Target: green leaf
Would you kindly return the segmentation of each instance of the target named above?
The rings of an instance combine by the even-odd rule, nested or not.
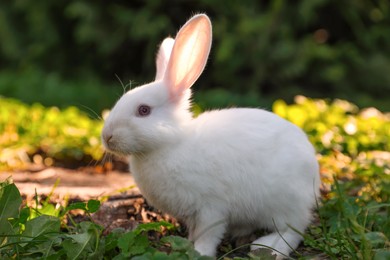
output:
[[[169,236],[161,239],[162,242],[165,243],[169,243],[174,251],[187,251],[194,248],[192,242],[187,239],[184,238],[179,236]]]
[[[125,255],[120,254],[118,255],[117,255],[111,259],[115,260],[127,260],[130,258],[123,256]]]
[[[87,255],[87,253],[91,250],[87,250],[90,248],[90,242],[92,241],[93,237],[91,234],[87,233],[81,233],[83,234],[68,235],[66,236],[72,240],[66,240],[63,242],[63,246],[69,259],[77,259],[83,256]]]
[[[147,237],[142,235],[138,236],[137,237],[134,241],[134,242],[129,251],[130,254],[133,255],[138,255],[146,252],[146,248],[147,249],[149,245],[149,241]]]
[[[175,259],[182,258],[186,259],[209,260],[214,259],[214,258],[206,256],[201,256],[200,253],[195,250],[192,242],[185,238],[177,236],[168,236],[163,238],[162,237],[161,242],[170,244],[173,251],[170,255],[171,256],[175,254],[181,257],[169,258],[171,259]]]
[[[100,254],[99,250],[100,250],[99,246],[100,236],[100,227],[95,224],[91,222],[81,222],[79,227],[81,232],[78,234],[65,235],[68,239],[62,243],[67,256],[71,259],[77,259],[81,257],[90,256],[94,256],[95,258]]]
[[[161,221],[157,222],[154,222],[139,224],[134,231],[137,234],[142,233],[140,232],[155,231],[159,232],[161,231],[161,227],[165,227],[168,229],[170,229],[174,227],[173,224],[170,223],[165,221]]]
[[[128,232],[118,239],[118,246],[122,251],[122,252],[126,254],[129,250],[130,246],[134,243],[134,240],[136,236],[134,232]]]
[[[150,243],[148,239],[145,235],[137,235],[136,233],[132,232],[128,232],[118,239],[118,246],[121,250],[123,255],[127,256],[128,257],[141,254],[146,252],[146,250],[149,246]]]
[[[373,260],[386,260],[390,259],[390,251],[385,249],[381,249],[383,250],[378,250],[375,254]]]
[[[26,223],[30,215],[30,208],[28,207],[24,207],[26,208],[21,209],[19,219],[19,223],[24,224]]]
[[[114,249],[118,246],[118,241],[120,237],[124,234],[124,229],[118,228],[114,229],[108,235],[103,238],[104,240],[105,251],[108,252]]]
[[[100,201],[98,200],[89,200],[87,204],[88,211],[91,213],[93,213],[99,210],[100,206]]]
[[[14,240],[7,238],[7,235],[13,235],[15,232],[13,228],[11,223],[9,222],[9,218],[18,218],[19,212],[19,208],[21,204],[22,200],[19,191],[15,185],[16,184],[10,184],[7,182],[3,182],[0,188],[0,245],[7,241]],[[3,184],[6,183],[6,185]]]
[[[19,191],[15,185],[16,184],[10,184],[0,188],[0,223],[1,223],[9,218],[18,218],[19,208],[22,202],[22,199],[20,195]]]
[[[22,234],[25,236],[33,237],[37,237],[48,233],[56,233],[60,231],[60,219],[56,217],[46,215],[42,215],[38,217],[33,219],[26,222],[24,231]]]
[[[58,217],[59,215],[60,210],[55,207],[55,205],[48,203],[43,203],[42,208],[38,209],[38,212],[43,215],[48,215]]]
[[[99,244],[100,238],[100,227],[95,224],[91,222],[81,222],[80,227],[81,233],[77,234],[67,235],[65,236],[70,239],[68,239],[63,242],[63,246],[69,259],[77,259],[81,257],[89,256],[94,258],[98,257],[101,253],[102,248],[99,247],[100,243]]]
[[[169,260],[180,259],[177,255],[173,254],[168,255],[167,253],[163,252],[156,252],[154,253],[148,252],[144,254],[139,256],[132,257],[132,260]]]
[[[382,247],[385,243],[387,239],[385,235],[381,232],[370,232],[365,234],[365,238],[370,242],[373,247],[377,248]]]
[[[68,206],[67,206],[65,210],[68,211],[76,209],[79,209],[87,211],[86,203],[84,202],[76,202],[74,203],[73,203]]]

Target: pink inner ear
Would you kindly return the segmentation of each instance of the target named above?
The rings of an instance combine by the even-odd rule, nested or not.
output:
[[[211,38],[212,30],[210,21],[206,15],[197,15],[188,21],[181,29],[178,33],[173,48],[167,67],[164,80],[168,87],[170,92],[170,97],[174,100],[181,97],[187,89],[191,87],[201,74],[206,64],[211,46]]]

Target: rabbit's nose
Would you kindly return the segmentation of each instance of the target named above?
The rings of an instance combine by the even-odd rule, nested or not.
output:
[[[110,144],[109,143],[113,136],[112,134],[103,134],[103,138],[106,144]]]
[[[109,143],[112,138],[112,135],[109,135],[105,137],[105,140],[107,144]]]
[[[111,139],[112,141],[113,135],[111,131],[106,131],[104,128],[102,134],[103,143],[108,146],[109,146],[110,142]]]

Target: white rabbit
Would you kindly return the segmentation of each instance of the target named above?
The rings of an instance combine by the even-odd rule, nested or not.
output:
[[[191,18],[179,31],[175,40],[168,38],[163,41],[157,56],[157,74],[154,82],[130,90],[116,104],[106,120],[102,134],[102,139],[105,146],[111,152],[130,156],[130,169],[141,192],[151,205],[180,219],[188,226],[190,240],[194,241],[195,249],[205,255],[215,256],[217,247],[226,232],[234,236],[246,235],[258,229],[266,229],[273,233],[259,238],[253,243],[272,247],[279,258],[295,249],[303,238],[290,227],[303,233],[311,220],[311,214],[319,189],[319,169],[314,150],[303,131],[291,123],[270,112],[261,109],[235,108],[205,112],[194,119],[190,109],[191,87],[203,71],[210,51],[212,34],[211,22],[205,14],[199,14]],[[252,245],[253,250],[261,245]]]

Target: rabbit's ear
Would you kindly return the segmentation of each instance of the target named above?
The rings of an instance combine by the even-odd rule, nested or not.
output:
[[[164,80],[169,89],[171,98],[174,100],[182,96],[186,89],[190,88],[200,75],[204,68],[210,51],[212,38],[212,29],[210,20],[206,15],[201,14],[193,17],[181,28],[176,37],[175,41],[165,73]]]
[[[174,43],[174,39],[168,37],[161,43],[156,59],[156,75],[155,79],[156,81],[162,79],[165,73],[165,72],[170,56]]]

